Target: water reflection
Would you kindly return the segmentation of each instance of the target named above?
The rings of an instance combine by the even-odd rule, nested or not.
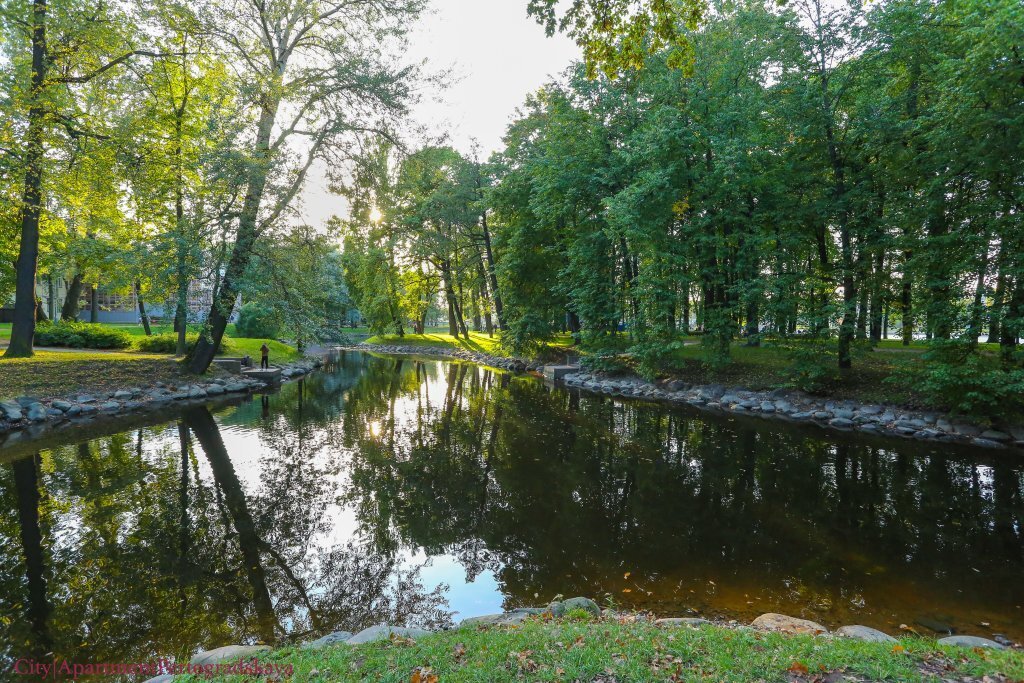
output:
[[[505,607],[538,604],[558,593],[609,596],[620,604],[669,614],[706,613],[745,617],[769,610],[805,615],[832,625],[855,622],[893,629],[901,623],[945,623],[962,630],[1024,636],[1022,538],[1024,470],[1012,460],[900,442],[830,440],[821,434],[766,424],[707,419],[668,407],[583,395],[471,365],[347,354],[325,372],[266,396],[212,413],[206,408],[187,409],[166,423],[44,450],[0,467],[0,657],[61,655],[102,660],[178,655],[229,642],[274,642],[384,621],[438,624],[448,621],[442,586],[425,585],[414,564],[425,556],[439,559],[453,604],[493,578]]]

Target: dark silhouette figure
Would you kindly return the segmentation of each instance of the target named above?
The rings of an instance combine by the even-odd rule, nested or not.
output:
[[[269,346],[265,342],[260,346],[261,356],[261,369],[269,369]]]

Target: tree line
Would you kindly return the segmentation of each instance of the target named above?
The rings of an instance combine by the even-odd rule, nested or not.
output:
[[[427,147],[396,163],[367,160],[352,192],[363,197],[364,214],[354,213],[345,258],[376,302],[363,295],[362,311],[398,333],[430,290],[447,300],[452,335],[466,332],[465,311],[494,311],[506,345],[519,351],[567,330],[592,349],[628,350],[649,373],[667,363],[684,334],[701,333],[709,361],[727,362],[735,339],[757,346],[766,335],[832,340],[823,350],[839,368],[850,368],[858,345],[898,334],[906,345],[925,339],[977,356],[981,342],[996,343],[1004,366],[1017,367],[1024,314],[1024,8],[1017,2],[889,0],[863,6],[800,0],[783,5],[751,0],[712,3],[698,26],[675,25],[686,48],[663,47],[651,36],[641,64],[633,64],[624,39],[530,96],[508,129],[502,149],[483,164],[445,148]],[[367,219],[374,206],[381,207],[381,221]]]
[[[94,292],[97,284],[158,300],[174,313],[179,353],[185,353],[189,283],[201,277],[211,283],[212,299],[189,364],[200,373],[210,364],[240,295],[271,305],[297,336],[315,336],[339,301],[341,282],[337,244],[317,226],[300,225],[295,211],[310,169],[319,163],[342,173],[354,151],[376,137],[393,135],[413,98],[419,70],[397,58],[408,29],[425,6],[423,0],[228,0],[107,3],[99,0],[0,2],[3,89],[0,176],[0,298],[15,290],[14,323],[7,358],[31,355],[39,308],[35,283],[40,272],[69,283],[62,318],[75,320],[83,287]]]

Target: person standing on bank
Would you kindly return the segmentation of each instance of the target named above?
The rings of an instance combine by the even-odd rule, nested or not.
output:
[[[261,369],[269,369],[269,346],[264,342],[260,348],[261,354]]]

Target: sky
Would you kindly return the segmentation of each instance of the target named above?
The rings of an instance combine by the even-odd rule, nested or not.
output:
[[[528,95],[562,72],[580,53],[574,42],[562,35],[547,37],[542,27],[526,14],[527,0],[432,0],[430,11],[411,32],[411,44],[407,56],[410,61],[427,60],[426,70],[433,72],[451,69],[448,87],[438,92],[425,92],[411,114],[415,123],[425,127],[430,137],[448,135],[448,144],[468,155],[473,149],[473,140],[478,142],[483,160],[502,146],[501,139],[516,110]],[[322,225],[331,215],[344,213],[344,201],[327,190],[323,174],[314,172],[309,179],[303,200],[303,221],[314,226]]]

